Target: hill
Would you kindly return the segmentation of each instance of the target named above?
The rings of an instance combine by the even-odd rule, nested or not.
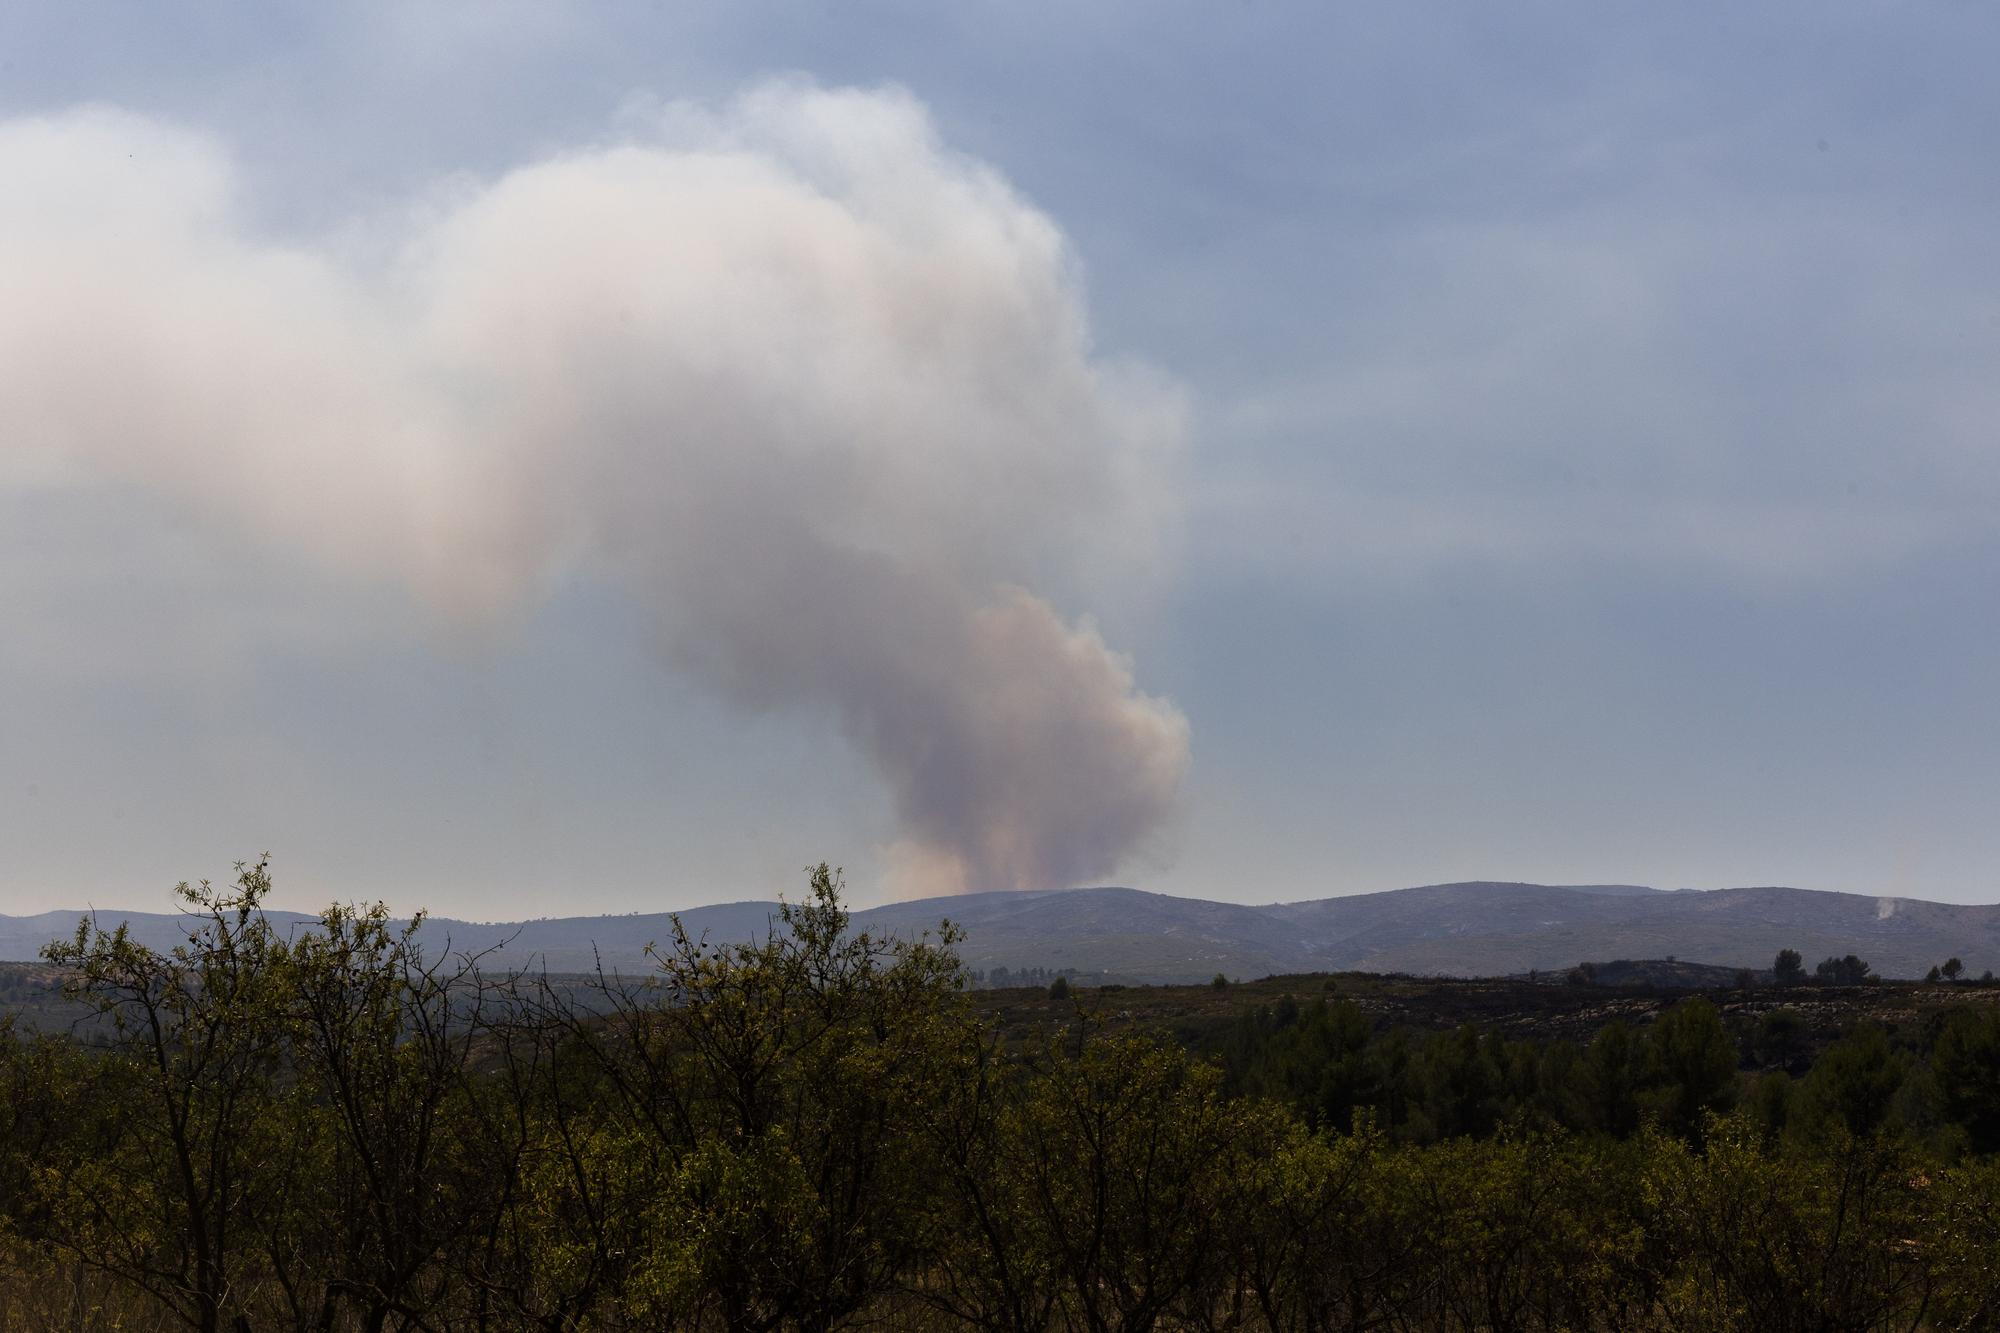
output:
[[[1093,979],[1159,983],[1308,972],[1351,971],[1456,976],[1503,976],[1562,970],[1586,959],[1686,959],[1730,970],[1767,968],[1778,948],[1796,948],[1810,966],[1821,957],[1856,952],[1887,977],[1916,977],[1948,956],[1960,956],[1972,975],[2000,966],[2000,905],[1971,906],[1777,887],[1666,891],[1623,885],[1557,886],[1471,881],[1268,906],[1220,903],[1111,887],[1039,892],[988,893],[888,904],[854,913],[856,928],[911,937],[947,917],[967,931],[961,953],[971,970],[1072,969]],[[670,913],[486,923],[434,918],[425,933],[439,947],[492,950],[499,965],[571,972],[602,966],[629,973],[646,968],[645,946],[670,937]],[[694,908],[679,914],[690,933],[739,941],[762,933],[778,905],[755,901]],[[74,931],[79,912],[51,912],[27,917],[0,917],[0,959],[31,960],[45,941]],[[184,920],[176,915],[103,912],[104,921],[127,920],[140,941],[163,948],[177,940]],[[274,912],[282,929],[296,929],[311,918]]]
[[[1679,958],[1727,969],[1767,969],[1779,948],[1798,948],[1810,966],[1823,956],[1857,952],[1885,976],[1916,977],[1948,956],[1959,955],[1973,974],[2000,966],[2000,906],[1964,906],[1787,888],[1663,891],[1623,886],[1564,886],[1474,881],[1259,907],[1200,902],[1122,889],[975,896],[878,908],[859,919],[906,929],[945,912],[969,931],[963,953],[972,968],[1069,967],[1140,981],[1200,980],[1217,972],[1246,978],[1288,972],[1345,971],[1488,977],[1562,970],[1582,960]]]

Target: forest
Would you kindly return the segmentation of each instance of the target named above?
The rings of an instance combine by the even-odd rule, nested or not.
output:
[[[1821,1044],[1782,1006],[1745,1028],[1700,995],[1585,1037],[1385,1026],[1338,989],[1251,1005],[1201,1034],[1111,1022],[1102,996],[1058,974],[1046,1024],[1005,1026],[976,1004],[949,925],[918,941],[850,932],[839,875],[823,865],[762,941],[724,944],[680,934],[659,944],[650,976],[572,981],[484,970],[481,957],[431,954],[383,908],[329,908],[313,930],[282,938],[260,913],[271,875],[260,861],[223,886],[182,886],[189,938],[164,954],[87,922],[46,954],[92,1021],[0,1041],[0,1326],[8,1329],[379,1330],[1395,1330],[1973,1330],[2000,1327],[2000,1012],[1990,1005],[1941,1004],[1910,1028],[1858,1022]]]

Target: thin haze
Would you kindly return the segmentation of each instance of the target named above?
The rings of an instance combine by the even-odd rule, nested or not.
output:
[[[2000,295],[1990,10],[1778,3],[1701,15],[1656,6],[906,5],[276,5],[207,14],[113,5],[0,9],[0,112],[11,147],[0,286],[40,295],[2,311],[0,485],[0,911],[82,901],[157,906],[161,885],[272,848],[289,905],[371,894],[480,917],[649,908],[775,893],[821,857],[846,863],[860,893],[1108,878],[1189,895],[1265,902],[1466,877],[1706,886],[1762,882],[1979,901],[2000,900],[2000,621],[1985,610],[2000,572]]]

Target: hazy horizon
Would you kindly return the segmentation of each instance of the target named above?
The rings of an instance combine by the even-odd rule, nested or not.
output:
[[[1289,907],[1334,898],[1389,894],[1412,890],[1481,886],[1542,888],[1595,893],[1608,889],[1665,894],[1701,894],[1770,889],[1961,906],[2000,907],[2000,900],[1958,902],[1914,896],[1877,895],[1805,885],[1737,884],[1705,886],[1660,886],[1611,881],[1559,883],[1476,877],[1467,880],[1437,881],[1365,888],[1307,898],[1256,898],[1211,899],[1198,894],[1168,892],[1135,884],[1093,884],[1051,889],[984,890],[966,894],[940,894],[918,899],[883,899],[848,893],[844,902],[857,913],[877,907],[922,902],[944,904],[943,915],[949,919],[951,902],[969,896],[1038,895],[1108,891],[1131,892],[1180,900],[1257,908]],[[711,908],[804,901],[805,895],[795,885],[760,897],[701,898],[684,902],[660,902],[604,911],[529,910],[510,916],[439,912],[416,900],[392,896],[384,901],[401,920],[420,910],[428,916],[473,924],[514,924],[527,921],[590,920],[680,914]],[[29,911],[0,911],[0,916],[19,918],[80,912],[114,917],[120,914],[186,915],[169,890],[155,906],[113,903],[65,904]],[[328,905],[356,906],[375,901],[334,896],[319,904],[279,891],[268,905],[272,911],[311,918]]]

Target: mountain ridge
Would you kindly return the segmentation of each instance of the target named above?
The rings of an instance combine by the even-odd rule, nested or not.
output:
[[[1179,982],[1300,972],[1357,970],[1462,976],[1500,976],[1565,968],[1581,961],[1674,957],[1726,967],[1767,968],[1778,948],[1798,948],[1810,967],[1819,957],[1857,952],[1885,976],[1918,976],[1948,956],[1959,956],[1973,974],[2000,966],[2000,904],[1967,905],[1776,886],[1670,891],[1635,885],[1552,885],[1482,879],[1294,902],[1251,905],[1172,896],[1121,886],[974,894],[885,904],[853,911],[854,928],[908,938],[948,918],[967,933],[959,949],[969,969],[1073,968],[1083,976],[1128,982]],[[574,972],[601,966],[628,974],[648,967],[644,947],[670,939],[674,912],[490,922],[429,918],[424,929],[435,948],[489,950],[496,965]],[[692,935],[735,941],[761,936],[778,911],[776,901],[748,900],[687,909],[677,914]],[[0,917],[0,960],[31,961],[48,940],[72,934],[83,911]],[[106,925],[129,920],[136,939],[157,948],[175,943],[188,918],[176,914],[98,912]],[[308,914],[274,911],[269,916],[285,932],[309,926]]]

